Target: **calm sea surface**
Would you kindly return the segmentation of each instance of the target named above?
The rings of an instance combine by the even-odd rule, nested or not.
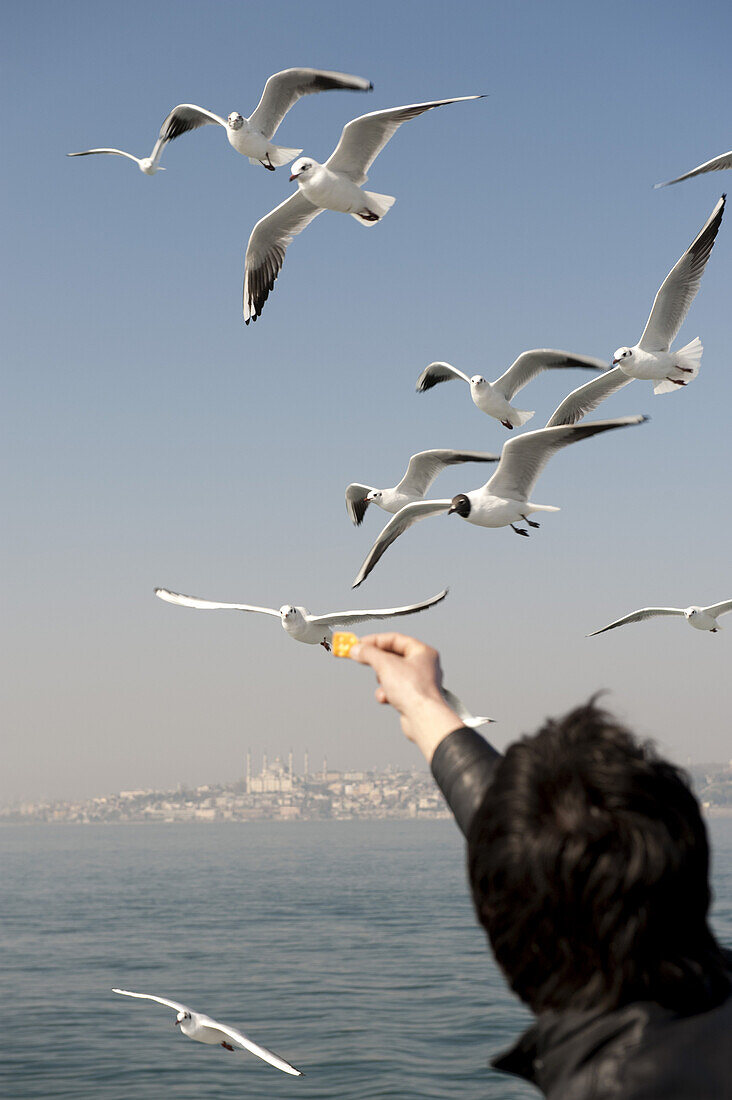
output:
[[[507,991],[489,958],[481,930],[475,926],[465,885],[462,841],[452,822],[331,823],[235,825],[11,827],[0,830],[2,898],[0,992],[4,1011],[0,1035],[0,1095],[6,1100],[61,1097],[95,1100],[195,1100],[235,1096],[331,1100],[536,1097],[535,1089],[486,1069],[489,1056],[512,1042],[529,1017]],[[163,1006],[114,996],[112,985],[169,997],[231,1024],[281,1054],[308,1075],[298,1080],[251,1058],[189,1041],[172,1028],[173,1013]],[[710,822],[715,858],[715,926],[723,941],[732,945],[732,818]]]

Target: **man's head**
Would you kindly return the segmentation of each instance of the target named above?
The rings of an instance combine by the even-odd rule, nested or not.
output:
[[[697,802],[678,769],[657,757],[650,746],[641,744],[592,701],[509,747],[469,835],[469,872],[477,914],[512,988],[533,1010],[610,1008],[635,1000],[652,1000],[683,1012],[696,1011],[723,998],[730,986],[723,957],[706,923],[710,900],[707,838]]]

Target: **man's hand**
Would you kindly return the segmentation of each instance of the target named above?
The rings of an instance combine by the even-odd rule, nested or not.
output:
[[[408,739],[416,743],[429,763],[437,746],[451,731],[464,724],[447,704],[441,692],[442,674],[438,651],[415,639],[399,633],[385,633],[365,636],[350,652],[350,658],[374,668],[379,684],[375,694],[378,702],[392,705],[400,715],[403,732]]]

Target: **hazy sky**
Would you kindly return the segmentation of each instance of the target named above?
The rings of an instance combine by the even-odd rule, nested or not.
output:
[[[455,384],[416,396],[414,380],[433,358],[494,378],[525,348],[552,346],[604,357],[639,338],[659,283],[704,222],[732,174],[717,173],[659,192],[652,185],[732,147],[729,5],[724,3],[434,2],[369,3],[31,2],[6,8],[4,31],[4,383],[2,409],[5,743],[0,799],[85,796],[123,788],[230,780],[242,774],[245,751],[287,754],[352,768],[415,760],[391,712],[372,703],[372,673],[289,640],[274,619],[169,607],[152,597],[156,584],[209,598],[267,605],[305,604],[315,612],[409,602],[452,588],[444,605],[403,625],[442,648],[447,683],[474,709],[497,718],[491,737],[499,747],[599,688],[610,688],[608,703],[682,762],[729,758],[731,631],[704,635],[664,619],[587,640],[586,633],[639,606],[705,604],[732,597],[729,410],[732,400],[732,226],[728,214],[679,344],[700,335],[705,347],[700,378],[684,392],[655,398],[648,383],[634,382],[594,415],[652,414],[650,424],[581,444],[552,459],[532,498],[562,508],[527,539],[442,518],[420,524],[401,539],[356,594],[349,586],[385,516],[372,508],[361,530],[348,524],[342,492],[350,480],[393,486],[412,452],[431,446],[498,450],[508,435]],[[329,93],[302,100],[287,117],[276,139],[325,160],[346,121],[368,110],[441,97],[486,93],[488,98],[435,111],[405,125],[372,167],[369,188],[398,197],[385,222],[366,233],[351,218],[326,213],[296,240],[260,321],[245,328],[240,307],[244,248],[254,222],[293,191],[287,173],[252,168],[213,126],[184,137],[165,151],[166,172],[148,179],[120,158],[66,159],[65,152],[108,144],[146,156],[167,111],[179,101],[251,114],[268,74],[293,64],[339,69],[372,78],[374,94]],[[520,395],[539,428],[580,376],[557,371]],[[440,497],[480,485],[486,474],[468,465],[445,473],[432,490]]]

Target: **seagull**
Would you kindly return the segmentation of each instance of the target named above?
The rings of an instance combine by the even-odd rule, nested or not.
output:
[[[675,608],[644,608],[631,613],[588,635],[590,637],[629,623],[639,622],[649,618],[661,616],[683,616],[690,625],[696,629],[713,633],[718,632],[721,628],[717,622],[717,617],[732,611],[732,599],[723,602],[705,607],[691,606],[685,609]]]
[[[161,588],[155,588],[155,595],[167,602],[203,610],[226,609],[261,613],[280,618],[283,629],[296,641],[323,646],[327,652],[331,652],[331,626],[347,627],[364,621],[394,618],[424,611],[442,601],[448,593],[447,588],[428,600],[407,606],[394,608],[337,612],[318,616],[313,615],[303,606],[283,605],[279,610],[243,604],[213,602],[177,593]]]
[[[539,475],[553,453],[569,445],[606,431],[642,423],[648,418],[644,416],[631,416],[579,425],[538,429],[510,439],[504,444],[497,470],[485,485],[466,494],[459,494],[450,499],[420,501],[406,505],[385,526],[369,552],[352,586],[357,588],[369,574],[390,545],[406,530],[419,520],[435,515],[456,513],[468,522],[482,527],[495,528],[510,526],[518,535],[529,536],[529,530],[514,526],[523,519],[529,527],[538,528],[538,523],[527,518],[533,512],[557,512],[559,507],[531,503],[528,498]]]
[[[656,189],[668,186],[705,173],[732,168],[732,151],[720,155],[671,180],[655,184],[654,187]]]
[[[231,112],[226,120],[211,111],[194,104],[178,104],[164,120],[159,136],[166,142],[171,141],[183,134],[207,124],[217,124],[224,127],[229,144],[238,152],[248,157],[251,164],[259,164],[271,171],[292,161],[303,150],[273,145],[271,140],[287,113],[302,96],[329,90],[347,90],[367,92],[373,90],[373,84],[364,78],[339,72],[306,68],[290,68],[272,75],[267,79],[259,104],[249,119],[236,112]]]
[[[351,121],[344,127],[338,145],[323,166],[310,157],[302,157],[293,164],[290,181],[297,181],[298,190],[256,224],[249,239],[246,253],[243,295],[243,310],[246,323],[258,319],[284,262],[286,248],[297,234],[301,233],[313,219],[325,209],[351,214],[361,225],[372,226],[384,216],[396,200],[391,196],[364,191],[361,186],[368,180],[368,169],[399,127],[404,123],[431,109],[455,102],[481,98],[483,96],[466,96],[391,108],[366,114]]]
[[[512,398],[540,372],[551,369],[570,368],[604,371],[608,368],[605,360],[552,349],[534,349],[523,352],[499,378],[491,383],[480,375],[469,376],[446,362],[437,361],[430,364],[421,374],[416,385],[417,392],[425,392],[439,383],[455,379],[461,379],[469,384],[472,401],[482,411],[498,420],[509,430],[523,425],[534,415],[533,411],[519,410],[511,405]]]
[[[495,722],[491,717],[473,715],[456,695],[443,686],[441,686],[440,691],[447,704],[457,715],[460,720],[467,726],[473,728],[477,728],[478,726]]]
[[[179,1026],[181,1031],[189,1038],[208,1045],[218,1045],[230,1051],[237,1049],[244,1049],[286,1073],[295,1076],[305,1075],[273,1052],[248,1039],[242,1032],[214,1020],[206,1015],[194,1012],[185,1005],[162,997],[113,988],[113,992],[130,997],[149,1000],[162,1004],[176,1011],[177,1015],[174,1026]]]
[[[723,216],[726,195],[722,195],[709,218],[693,242],[667,275],[657,294],[645,328],[639,342],[632,347],[621,347],[616,350],[612,362],[629,378],[648,379],[655,382],[654,394],[673,392],[674,388],[687,385],[698,374],[703,348],[698,338],[673,353],[669,349],[681,326],[696,295]],[[610,386],[612,372],[608,372],[604,382]]]
[[[350,484],[345,492],[347,512],[355,526],[360,525],[370,503],[374,503],[387,512],[394,514],[407,504],[422,498],[438,475],[446,466],[469,462],[498,462],[500,456],[481,452],[435,449],[417,453],[410,458],[407,470],[401,481],[394,488],[380,489],[357,483]]]
[[[142,173],[149,176],[165,170],[158,164],[167,141],[160,134],[149,157],[139,158],[128,152],[114,148],[96,148],[80,152],[76,152],[65,154],[70,157],[76,157],[100,154],[110,154],[125,157],[135,162]]]

